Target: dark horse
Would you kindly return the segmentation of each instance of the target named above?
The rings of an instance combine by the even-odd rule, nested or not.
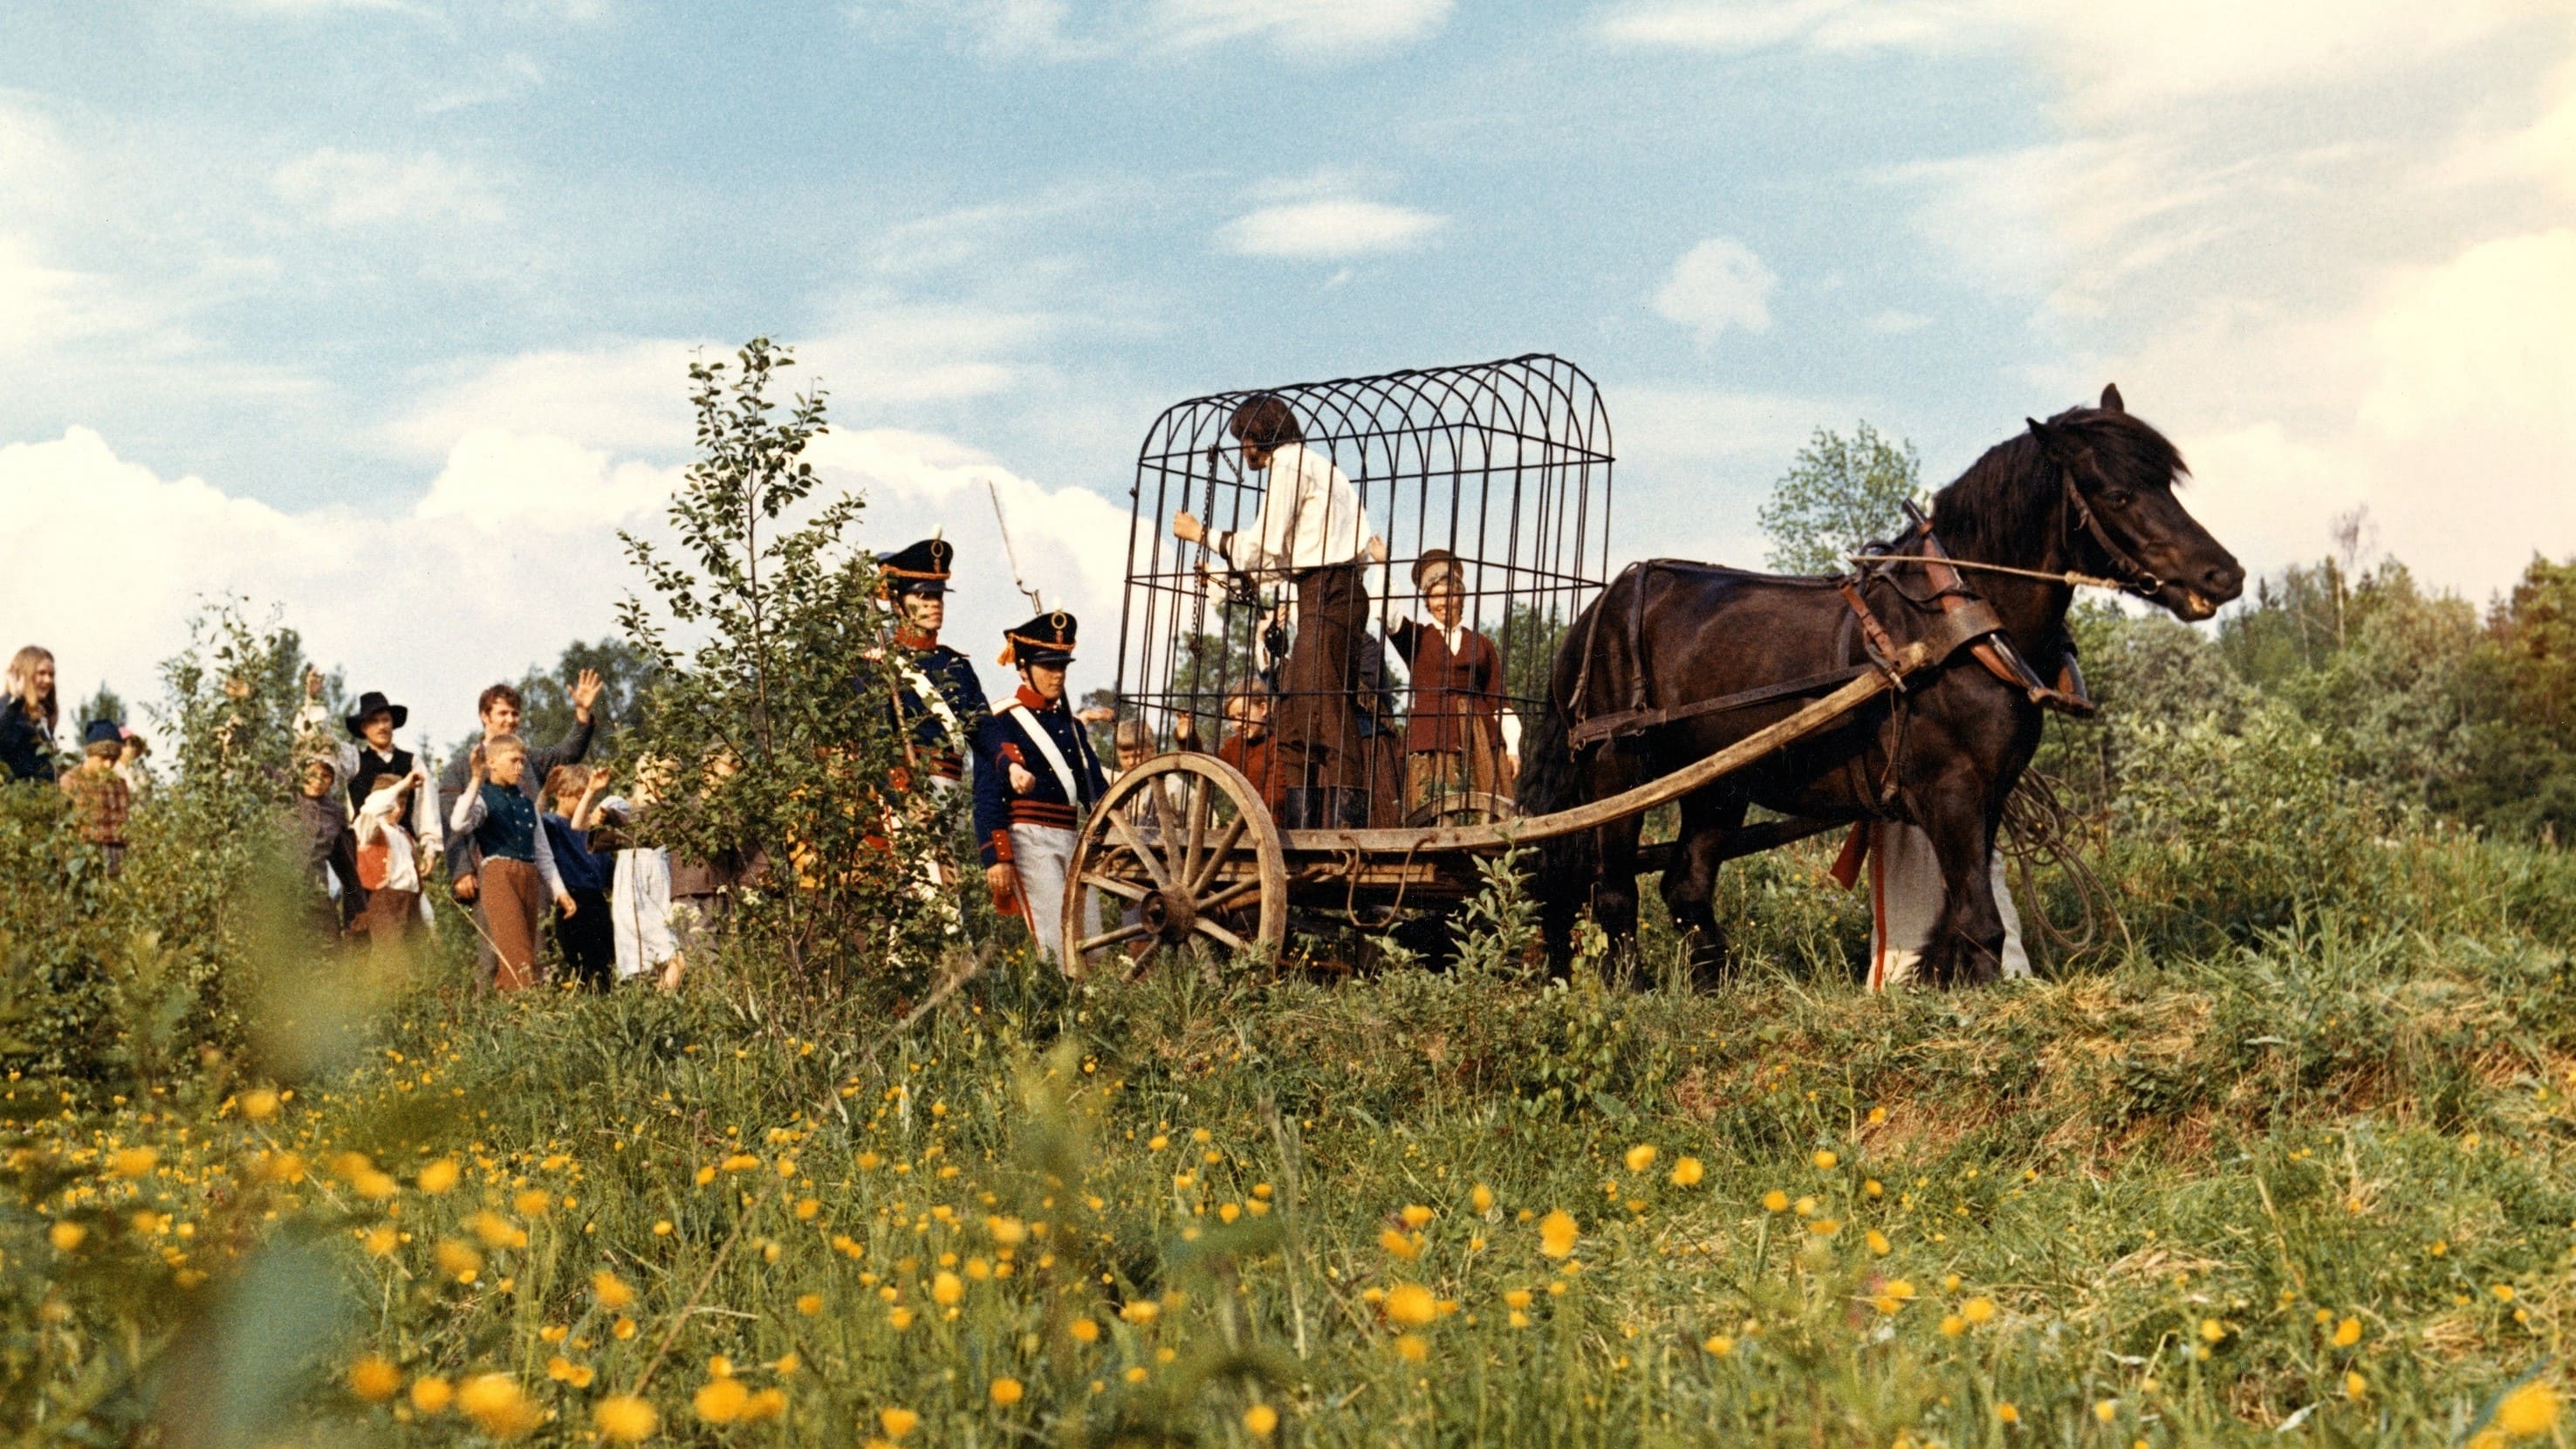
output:
[[[1867,617],[1828,579],[1789,578],[1662,561],[1629,568],[1571,625],[1552,667],[1549,697],[1525,755],[1518,800],[1528,814],[1571,808],[1673,772],[1785,716],[1869,663],[1871,619],[1884,628],[1878,651],[1940,636],[1944,610],[1970,595],[1991,606],[2003,640],[2030,666],[2015,685],[1964,647],[1828,728],[1681,799],[1681,832],[1664,869],[1662,893],[1677,927],[1696,936],[1701,963],[1723,962],[1724,944],[1710,903],[1716,875],[1752,804],[1819,825],[1873,817],[1913,823],[1930,835],[1947,894],[1922,972],[1940,985],[1989,980],[1998,973],[2004,934],[1988,867],[2004,804],[2042,737],[2041,671],[2053,676],[2072,652],[2064,621],[2075,591],[2069,583],[1970,570],[1947,577],[1916,563],[1870,564],[1858,584]],[[1934,498],[1930,522],[1887,547],[1891,558],[1934,553],[2052,575],[2105,576],[2187,620],[2206,620],[2242,590],[2242,567],[2175,499],[2184,459],[2159,431],[2128,414],[2115,386],[2095,406],[2070,409],[1992,448]],[[1542,846],[1537,887],[1551,948],[1561,958],[1573,923],[1587,905],[1614,941],[1634,939],[1641,819],[1633,818]],[[1675,707],[1732,697],[1746,702],[1698,713]],[[1625,717],[1646,727],[1592,726]]]

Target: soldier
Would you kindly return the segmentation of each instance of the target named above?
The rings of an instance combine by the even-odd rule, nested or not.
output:
[[[898,682],[891,705],[905,742],[907,761],[939,791],[956,790],[964,779],[964,759],[988,713],[987,699],[974,668],[961,652],[939,642],[954,545],[935,537],[878,558],[884,588],[898,614],[893,657]]]
[[[1076,713],[1066,703],[1066,667],[1073,660],[1077,623],[1069,613],[1056,609],[1008,631],[1000,663],[1017,665],[1022,682],[1013,699],[991,715],[978,736],[974,825],[996,909],[1027,921],[1043,953],[1056,956],[1070,972],[1076,969],[1062,938],[1062,907],[1080,813],[1098,800],[1109,783],[1082,724],[1114,718],[1114,711],[1100,707]]]

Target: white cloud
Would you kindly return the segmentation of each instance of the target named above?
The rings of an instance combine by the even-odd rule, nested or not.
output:
[[[1931,324],[1932,318],[1923,314],[1892,308],[1873,315],[1868,324],[1872,331],[1890,334],[1901,334],[1919,330]]]
[[[499,219],[502,210],[483,179],[473,170],[430,153],[404,158],[325,147],[281,166],[270,179],[273,192],[289,205],[334,227],[368,226],[400,221],[466,220],[487,221]]]
[[[333,507],[291,512],[188,476],[170,480],[118,455],[96,431],[75,427],[56,440],[0,446],[0,511],[49,544],[0,571],[0,613],[19,637],[53,647],[72,688],[108,680],[130,699],[157,695],[157,664],[183,645],[181,623],[206,596],[240,594],[279,608],[318,660],[346,665],[353,688],[383,688],[411,706],[415,725],[443,743],[468,729],[476,690],[554,656],[570,641],[614,632],[614,606],[637,582],[616,534],[623,527],[656,538],[681,473],[549,435],[481,427],[457,439],[436,476],[412,506],[386,516]],[[1109,681],[1127,532],[1125,508],[1077,486],[1045,487],[976,450],[935,434],[878,429],[827,433],[808,450],[826,489],[861,488],[869,500],[860,535],[867,546],[887,550],[940,529],[958,545],[962,587],[952,603],[951,634],[999,687],[1005,673],[989,663],[1002,629],[1027,615],[1012,588],[984,480],[999,488],[1025,574],[1051,605],[1079,611],[1091,628],[1084,687]]]
[[[1254,37],[1265,38],[1290,58],[1335,59],[1391,48],[1423,39],[1444,26],[1454,7],[1454,0],[1158,0],[1151,21],[1166,43],[1183,49],[1229,44]]]
[[[1353,199],[1331,199],[1288,203],[1261,208],[1225,224],[1218,231],[1218,241],[1226,250],[1244,255],[1300,259],[1330,259],[1411,250],[1429,240],[1445,223],[1445,218],[1418,209]]]
[[[1705,346],[1731,326],[1759,333],[1770,328],[1769,299],[1777,289],[1778,278],[1747,246],[1731,237],[1713,237],[1695,245],[1678,260],[1669,278],[1651,300],[1657,315],[1691,329]]]
[[[586,350],[547,350],[460,365],[445,382],[432,381],[424,401],[387,429],[390,441],[413,452],[442,453],[468,432],[485,429],[558,436],[589,447],[653,453],[685,447],[692,436],[687,371],[695,344],[676,340],[642,340]],[[723,356],[718,347],[703,345],[708,356]]]
[[[156,694],[156,664],[181,646],[180,623],[206,595],[237,593],[280,606],[318,659],[346,663],[357,688],[382,687],[411,704],[416,722],[443,741],[467,727],[475,690],[557,653],[565,642],[611,630],[614,602],[630,581],[612,528],[648,517],[677,475],[641,476],[634,467],[553,439],[491,434],[465,440],[420,505],[397,517],[369,517],[336,507],[294,513],[228,493],[194,476],[168,480],[118,456],[97,432],[75,427],[55,441],[0,447],[0,507],[50,544],[0,573],[0,610],[22,636],[50,645],[80,688],[105,678],[131,698]]]
[[[1092,7],[1081,17],[1090,23],[1075,29],[1076,10],[1064,0],[864,0],[850,8],[853,23],[864,28],[896,32],[923,27],[948,32],[973,52],[996,60],[1063,61],[1200,51],[1258,41],[1291,63],[1336,63],[1360,59],[1419,41],[1440,30],[1455,8],[1455,0],[1142,0]]]
[[[1871,3],[1866,0],[1667,0],[1616,7],[1594,17],[1595,33],[1619,44],[1740,53],[1793,43],[1831,52],[1903,46],[1917,48],[1953,43],[1981,29],[1975,5],[1924,0]]]

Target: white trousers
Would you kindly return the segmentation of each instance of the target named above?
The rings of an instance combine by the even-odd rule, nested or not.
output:
[[[1069,871],[1077,840],[1076,831],[1048,826],[1013,824],[1009,829],[1021,898],[1031,914],[1031,924],[1042,953],[1063,961],[1065,954],[1063,935],[1063,906]],[[1085,893],[1083,917],[1077,928],[1087,934],[1097,934],[1097,891]]]
[[[1918,827],[1896,822],[1872,821],[1868,849],[1873,927],[1868,985],[1873,992],[1914,981],[1945,904],[1946,887],[1930,837]],[[2033,973],[2023,944],[2019,916],[2007,886],[2005,865],[1999,852],[1990,854],[1992,892],[2004,926],[2003,976],[2024,979]]]
[[[679,951],[672,926],[671,880],[667,852],[659,848],[630,848],[616,852],[610,904],[618,980],[628,981],[658,970]]]

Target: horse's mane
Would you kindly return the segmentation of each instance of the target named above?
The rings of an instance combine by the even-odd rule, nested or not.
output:
[[[1933,495],[1933,526],[1956,556],[1999,561],[2028,555],[2044,540],[2060,495],[2058,474],[2037,437],[2026,430],[1989,449],[1959,477]],[[2124,412],[2076,407],[2052,417],[2048,423],[2094,451],[2102,474],[2144,487],[2175,484],[2189,472],[2180,452],[2162,433]]]

